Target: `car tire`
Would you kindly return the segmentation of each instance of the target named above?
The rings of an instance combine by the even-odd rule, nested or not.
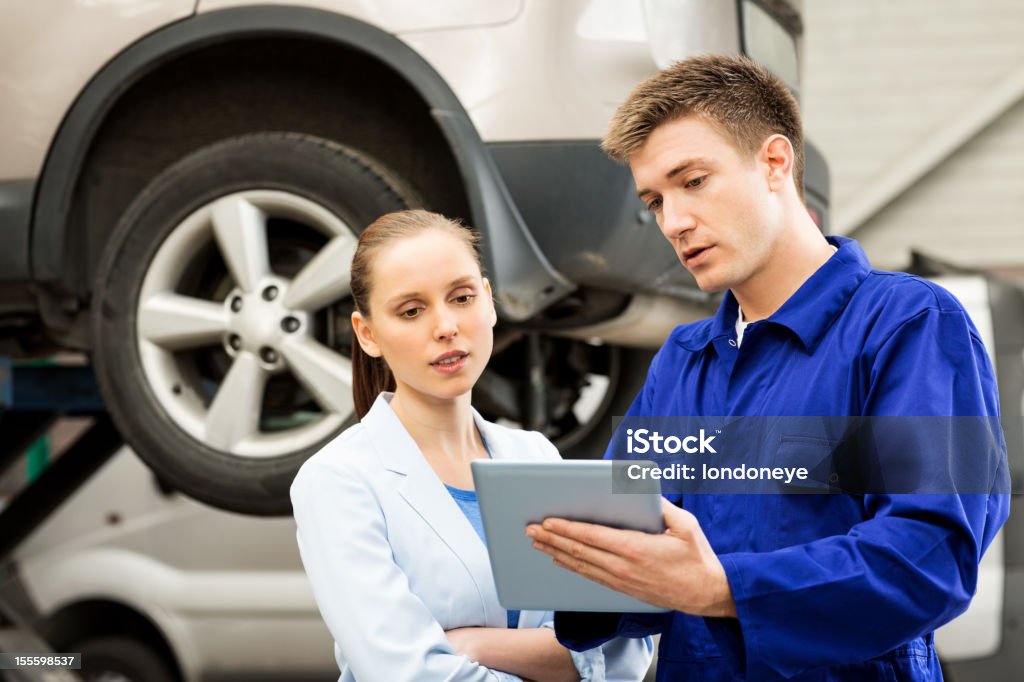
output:
[[[288,488],[300,464],[352,421],[348,269],[357,234],[381,214],[419,204],[416,194],[399,178],[378,163],[331,141],[293,133],[258,133],[225,140],[192,153],[159,175],[131,204],[108,241],[97,274],[93,303],[93,363],[107,407],[125,439],[161,478],[192,497],[219,508],[258,516],[290,514]]]
[[[71,645],[69,649],[81,654],[81,677],[86,682],[175,682],[179,679],[167,662],[156,652],[138,640],[129,637],[117,636],[107,636],[87,639]]]
[[[608,348],[615,358],[604,375],[608,383],[604,390],[604,394],[591,415],[576,428],[554,438],[564,458],[571,459],[602,458],[612,437],[613,420],[624,415],[643,386],[655,350],[613,347]]]

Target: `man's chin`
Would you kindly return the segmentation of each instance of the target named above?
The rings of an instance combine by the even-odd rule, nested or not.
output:
[[[694,279],[699,289],[703,292],[711,294],[722,292],[729,288],[729,284],[722,281],[723,278],[714,274],[711,267],[698,267],[696,272],[690,268],[680,261]]]
[[[729,285],[718,280],[707,277],[695,277],[695,280],[698,287],[702,292],[713,294],[721,293],[729,289]]]

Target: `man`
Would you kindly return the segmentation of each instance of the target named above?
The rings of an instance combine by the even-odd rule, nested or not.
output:
[[[619,109],[603,144],[609,155],[630,165],[640,197],[702,290],[727,292],[715,318],[676,328],[652,362],[646,383],[626,416],[987,416],[999,413],[993,372],[978,334],[960,304],[942,288],[909,275],[872,271],[861,248],[851,239],[821,236],[802,202],[803,146],[798,106],[785,86],[762,67],[742,57],[704,56],[682,61],[642,83]],[[1004,445],[998,440],[996,485],[977,494],[903,495],[874,491],[859,495],[683,495],[682,509],[664,502],[667,533],[658,536],[551,518],[526,530],[536,546],[565,568],[670,611],[667,615],[558,613],[555,628],[561,642],[577,650],[595,646],[614,635],[639,636],[661,632],[658,680],[941,680],[931,632],[966,609],[975,588],[979,559],[1008,515],[1006,479]]]

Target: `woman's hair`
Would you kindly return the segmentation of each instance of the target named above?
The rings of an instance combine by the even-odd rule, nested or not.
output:
[[[418,209],[394,212],[383,215],[368,226],[360,235],[351,266],[351,291],[355,309],[368,319],[372,316],[369,306],[370,291],[373,278],[373,262],[380,251],[393,241],[418,235],[428,230],[439,230],[458,238],[467,246],[478,266],[481,262],[477,246],[479,237],[477,233],[459,222],[436,213]],[[366,354],[353,333],[352,356],[353,395],[357,419],[362,419],[382,391],[394,391],[395,380],[383,357],[373,357]]]

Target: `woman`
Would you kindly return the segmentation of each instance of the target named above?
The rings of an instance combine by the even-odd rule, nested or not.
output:
[[[482,458],[556,459],[557,451],[540,433],[511,430],[483,420],[470,405],[471,391],[491,355],[496,314],[488,281],[482,275],[473,232],[439,215],[419,210],[387,214],[363,232],[352,263],[353,386],[358,422],[304,463],[291,488],[301,554],[320,610],[334,638],[342,681],[385,682],[642,679],[651,657],[649,640],[616,640],[583,654],[570,653],[554,638],[550,612],[507,612],[498,604],[473,489],[470,461]]]

